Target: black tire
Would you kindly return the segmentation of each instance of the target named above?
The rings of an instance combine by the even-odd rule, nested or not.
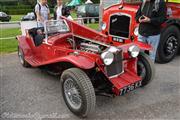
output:
[[[179,29],[175,26],[171,25],[173,26],[169,26],[169,27],[162,31],[160,41],[157,52],[156,58],[156,62],[161,63],[167,63],[173,60],[176,55],[177,55],[180,44],[180,33]]]
[[[94,89],[89,77],[86,74],[86,73],[81,70],[77,68],[71,68],[65,71],[64,71],[61,77],[61,84],[63,97],[65,102],[67,106],[70,110],[72,112],[76,115],[80,117],[86,117],[93,112],[94,112],[96,100],[95,93]],[[79,100],[81,101],[79,107],[76,108],[72,105],[73,103],[68,96],[71,96],[71,99],[73,98],[72,95],[77,95],[78,93],[78,98],[80,98]],[[71,94],[70,90],[72,89],[72,88],[69,90],[68,91],[65,87],[70,84],[71,82],[71,86],[73,86],[74,85],[76,89],[78,92],[77,94],[73,93]],[[69,82],[69,83],[68,85],[67,82]],[[66,89],[66,93],[65,90],[65,88]],[[72,81],[70,82],[68,81]],[[73,85],[72,84],[73,82]],[[77,99],[77,96],[76,97]]]
[[[142,80],[142,87],[143,87],[145,86],[153,80],[155,75],[155,71],[154,64],[148,55],[144,53],[140,53],[138,57],[138,61],[137,65],[138,75],[141,76]]]
[[[84,19],[84,23],[87,24],[88,22],[88,20],[86,19]]]
[[[30,65],[24,58],[24,54],[22,49],[18,46],[18,55],[20,62],[22,65],[22,66],[27,68],[31,66]]]

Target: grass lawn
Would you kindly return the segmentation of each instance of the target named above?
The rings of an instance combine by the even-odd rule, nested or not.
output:
[[[72,18],[77,18],[77,15],[75,11],[71,11],[71,14]]]
[[[23,15],[11,15],[11,21],[21,21],[22,16],[25,16]]]
[[[15,37],[11,39],[3,39],[5,40],[1,39],[0,40],[0,54],[8,53],[17,51],[17,40],[14,38],[18,35],[22,33],[21,32],[20,29],[16,28],[12,28],[14,29],[1,29],[0,32],[0,38],[11,37]]]
[[[98,30],[99,26],[99,24],[97,23],[93,23],[95,24],[84,24],[90,28],[95,29],[93,30]]]

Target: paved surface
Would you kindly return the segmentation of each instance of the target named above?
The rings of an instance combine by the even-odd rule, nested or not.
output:
[[[19,23],[13,22],[15,23],[0,23],[0,29],[4,29],[13,28],[20,28],[20,23]]]
[[[38,69],[34,68],[27,69],[22,67],[19,62],[16,54],[6,55],[1,56],[0,69],[1,73],[0,86],[0,114],[2,118],[17,118],[17,120],[20,120],[20,118],[27,118],[23,120],[30,118],[33,120],[49,120],[50,117],[62,119],[69,120],[79,119],[70,112],[67,108],[64,102],[61,94],[59,78],[54,77],[50,76],[43,72]],[[170,63],[162,65],[160,64],[156,64],[156,76],[153,82],[144,88],[140,88],[132,92],[120,97],[112,98],[102,97],[98,96],[97,99],[96,109],[93,116],[89,116],[89,120],[96,119],[115,119],[113,120],[122,119],[175,119],[180,120],[180,57],[176,57],[176,59]]]

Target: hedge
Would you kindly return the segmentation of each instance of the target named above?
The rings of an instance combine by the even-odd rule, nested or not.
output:
[[[3,11],[6,12],[8,14],[13,15],[26,14],[29,12],[32,12],[34,10],[30,9],[12,9],[14,10],[10,9],[7,9]]]
[[[15,5],[17,6],[13,5],[9,5],[3,6],[0,5],[0,11],[6,12],[8,14],[14,15],[23,14],[27,14],[28,12],[32,12],[33,10],[32,6],[30,5]]]
[[[2,9],[31,9],[33,7],[29,5],[19,5],[17,6],[2,6]]]

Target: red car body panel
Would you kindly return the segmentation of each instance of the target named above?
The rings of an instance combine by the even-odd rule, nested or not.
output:
[[[180,4],[178,3],[168,2],[166,3],[167,7],[167,8],[171,8],[172,10],[172,15],[167,17],[170,17],[168,18],[176,19],[180,19]]]
[[[37,47],[34,44],[31,37],[18,36],[19,44],[21,48],[22,48],[25,55],[25,60],[34,67],[36,67],[49,64],[60,62],[69,62],[75,65],[80,68],[85,69],[90,69],[94,67],[95,65],[95,64],[92,58],[81,56],[78,55],[78,56],[71,55],[69,54],[74,52],[74,51],[70,49],[67,52],[67,48],[71,46],[68,43],[64,43],[60,45],[59,44],[61,43],[58,43],[58,39],[57,40],[53,38],[49,40],[49,44],[43,44]],[[60,36],[65,37],[65,36],[69,36],[69,34],[65,34],[67,35],[61,34],[58,38],[62,38]],[[62,40],[61,42],[63,42]],[[83,60],[83,64],[82,62]]]
[[[90,40],[93,40],[108,44],[109,44],[108,41],[108,36],[104,34],[102,34],[102,33],[95,30],[89,28],[83,25],[79,24],[74,21],[69,20],[64,17],[61,18],[66,19],[67,22],[70,27],[72,34],[75,36],[83,38],[86,38]]]
[[[115,78],[110,79],[110,80],[113,84],[115,86],[113,90],[116,94],[120,94],[119,91],[121,89],[128,86],[133,84],[141,80],[141,78],[135,74],[129,71],[126,71],[125,73],[120,76],[119,76]]]

